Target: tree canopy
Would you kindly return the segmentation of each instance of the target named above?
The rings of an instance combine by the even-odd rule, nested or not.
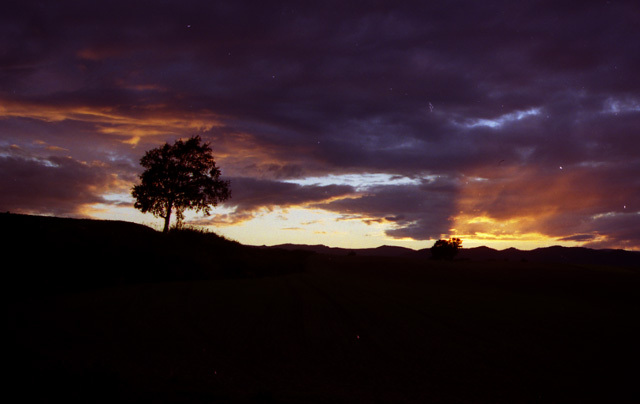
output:
[[[452,260],[458,252],[462,244],[462,240],[459,238],[451,238],[448,240],[439,240],[434,243],[430,250],[434,259],[447,259]]]
[[[208,143],[202,143],[200,136],[194,136],[185,141],[177,140],[172,146],[167,143],[163,146],[147,151],[139,162],[146,170],[140,175],[141,183],[133,187],[132,194],[136,201],[134,206],[144,213],[151,212],[154,216],[164,218],[164,232],[168,232],[172,212],[175,208],[178,228],[181,224],[186,210],[193,210],[209,215],[211,208],[231,197],[230,182],[220,179],[221,173],[214,160],[211,148]]]

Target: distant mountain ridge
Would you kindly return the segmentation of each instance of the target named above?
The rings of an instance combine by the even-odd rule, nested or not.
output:
[[[337,247],[330,247],[323,245],[309,245],[288,243],[266,247],[264,248],[274,248],[288,250],[299,250],[308,251],[320,254],[331,255],[344,255],[375,256],[402,257],[410,257],[418,255],[424,255],[424,251],[429,255],[428,249],[418,251],[403,247],[393,246],[382,246],[374,248],[352,249]]]
[[[279,268],[289,267],[285,272],[304,263],[304,254],[290,253],[294,251],[339,256],[400,257],[404,258],[429,259],[431,255],[429,248],[418,250],[402,247],[385,245],[375,248],[353,249],[317,245],[283,244],[267,247],[246,246],[213,234],[186,233],[172,241],[149,227],[131,222],[87,219],[77,219],[0,213],[0,225],[7,239],[4,246],[9,255],[21,259],[24,267],[46,268],[54,262],[62,262],[65,266],[79,269],[78,275],[98,273],[95,268],[102,268],[102,276],[115,279],[119,277],[129,278],[133,276],[144,278],[175,278],[173,268],[187,262],[190,273],[179,275],[187,278],[221,276],[214,268],[237,268],[225,276],[242,276],[248,267],[254,268],[258,262],[272,267],[267,273],[281,272]],[[569,264],[622,266],[640,270],[640,251],[635,251],[554,246],[529,250],[520,250],[513,248],[498,250],[484,246],[461,249],[455,260],[496,261],[520,261]],[[29,271],[21,271],[26,277]],[[84,270],[85,266],[92,271]]]
[[[592,249],[581,247],[570,247],[556,246],[539,248],[532,250],[519,250],[515,248],[510,248],[503,250],[498,250],[484,246],[478,247],[461,249],[456,257],[457,260],[473,260],[520,261],[554,263],[562,263],[588,265],[606,265],[632,267],[640,269],[640,252],[636,251],[605,249]],[[431,254],[429,248],[418,250],[394,246],[382,246],[375,248],[351,249],[318,245],[292,244],[288,243],[267,247],[289,250],[299,250],[308,251],[320,254],[344,256],[348,255],[367,256],[421,258],[429,258]]]

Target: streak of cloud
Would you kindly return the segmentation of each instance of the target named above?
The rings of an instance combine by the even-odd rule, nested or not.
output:
[[[624,223],[635,223],[640,207],[639,185],[640,55],[640,7],[636,1],[520,2],[326,2],[321,6],[298,2],[212,1],[114,2],[107,3],[22,1],[7,5],[0,16],[0,139],[3,194],[0,209],[48,213],[80,214],[89,203],[111,203],[103,198],[106,192],[126,192],[141,171],[137,163],[144,151],[167,141],[198,134],[210,142],[224,175],[234,180],[234,197],[216,221],[230,225],[250,222],[257,211],[292,206],[317,207],[365,223],[385,224],[387,238],[425,240],[457,232],[473,237],[518,237],[528,233],[564,242],[613,247],[640,248],[640,236]],[[366,183],[371,176],[412,179],[403,183]],[[316,185],[304,183],[312,178],[325,178]],[[349,178],[349,185],[329,180]]]

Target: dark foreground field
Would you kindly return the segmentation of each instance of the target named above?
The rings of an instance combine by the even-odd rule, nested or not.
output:
[[[79,288],[51,293],[29,293],[22,284],[20,294],[10,292],[5,315],[8,331],[5,384],[25,402],[144,402],[423,403],[509,403],[638,402],[640,278],[636,270],[517,262],[434,261],[404,258],[315,255],[305,256],[301,270],[267,276],[257,269],[239,277],[155,282],[116,282],[104,287]],[[6,270],[17,271],[25,268],[18,265]],[[248,261],[244,264],[260,266],[259,261]]]

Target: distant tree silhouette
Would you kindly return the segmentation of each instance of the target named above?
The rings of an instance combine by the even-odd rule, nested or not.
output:
[[[144,213],[151,212],[154,216],[164,218],[164,233],[168,233],[172,211],[175,209],[177,220],[176,226],[180,228],[184,215],[184,211],[188,209],[209,215],[211,207],[230,198],[231,194],[229,181],[220,180],[221,173],[214,160],[211,149],[208,143],[201,143],[200,136],[195,136],[185,141],[177,140],[172,146],[167,143],[163,146],[147,151],[139,162],[146,170],[140,175],[141,183],[133,187],[132,194],[136,201],[134,206]]]
[[[436,259],[445,259],[452,260],[458,252],[462,244],[462,240],[459,238],[451,238],[448,240],[439,240],[434,243],[430,250],[433,258]]]

